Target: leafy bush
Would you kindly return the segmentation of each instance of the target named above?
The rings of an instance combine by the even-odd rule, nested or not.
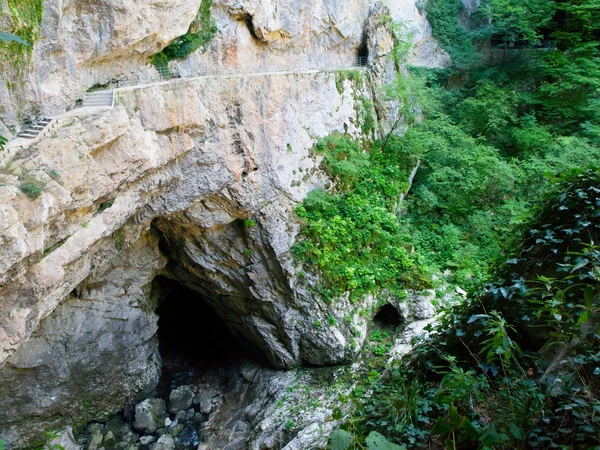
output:
[[[403,285],[423,286],[427,283],[420,270],[418,260],[411,255],[411,245],[407,236],[401,232],[395,212],[398,199],[407,187],[407,180],[415,158],[403,152],[398,139],[394,138],[384,147],[375,142],[371,148],[363,150],[358,143],[340,134],[336,134],[319,142],[314,151],[323,154],[323,168],[335,182],[334,187],[330,192],[319,190],[311,192],[303,203],[296,209],[296,213],[303,222],[299,242],[291,249],[296,257],[321,275],[326,284],[321,292],[328,298],[338,296],[347,291],[360,295],[385,287],[393,291],[405,289]]]
[[[559,178],[543,197],[532,217],[522,228],[521,237],[509,249],[513,256],[495,270],[497,282],[488,285],[481,294],[447,310],[433,334],[418,345],[410,357],[387,368],[383,377],[371,379],[369,387],[370,396],[358,398],[356,416],[349,424],[354,440],[362,442],[362,437],[375,430],[390,440],[410,447],[459,448],[596,448],[600,443],[600,249],[596,243],[600,237],[600,169],[581,169],[572,171]]]
[[[480,58],[472,41],[478,36],[464,27],[460,21],[463,5],[459,0],[427,0],[426,7],[428,21],[431,23],[433,35],[442,46],[451,56],[455,65],[461,67],[471,65]]]
[[[20,184],[19,189],[24,193],[31,199],[34,200],[38,198],[42,193],[44,188],[44,184],[31,175],[26,174],[20,177]]]

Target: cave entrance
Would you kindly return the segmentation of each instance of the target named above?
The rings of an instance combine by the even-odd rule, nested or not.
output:
[[[377,329],[392,329],[398,327],[402,322],[402,318],[398,311],[395,307],[388,303],[380,308],[374,317],[373,321]]]
[[[204,382],[211,373],[237,370],[240,362],[247,361],[262,362],[255,352],[244,345],[234,336],[218,314],[202,295],[175,281],[162,277],[157,277],[154,281],[155,285],[164,296],[155,312],[159,315],[158,325],[159,350],[163,361],[163,368],[157,394],[167,396],[170,390],[179,386]]]
[[[358,48],[357,53],[357,66],[362,67],[366,66],[369,54],[368,47],[366,43],[364,43]]]

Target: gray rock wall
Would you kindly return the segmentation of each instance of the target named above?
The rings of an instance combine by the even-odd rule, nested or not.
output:
[[[358,312],[370,306],[372,298],[359,305],[344,299],[332,306],[323,302],[310,287],[319,280],[298,276],[289,251],[299,229],[292,210],[309,190],[329,183],[318,168],[320,161],[309,152],[316,139],[338,129],[358,136],[360,125],[354,106],[358,94],[370,95],[367,86],[346,81],[343,93],[338,92],[335,74],[310,72],[249,77],[224,77],[183,80],[119,91],[119,104],[113,109],[74,112],[62,118],[47,137],[16,153],[0,180],[3,250],[0,293],[0,437],[22,449],[45,427],[52,429],[102,419],[122,408],[124,400],[142,396],[154,388],[160,364],[156,349],[156,294],[151,289],[152,280],[159,274],[175,279],[204,294],[234,332],[250,342],[276,367],[292,367],[305,362],[322,365],[348,361],[359,351],[369,317]],[[33,201],[18,189],[25,174],[44,184],[42,195]],[[343,320],[347,314],[355,317],[351,322]],[[330,315],[337,321],[327,326]],[[50,169],[60,176],[48,176]]]
[[[31,61],[25,76],[17,76],[9,61],[0,63],[0,118],[5,124],[19,128],[23,118],[40,113],[53,116],[73,107],[91,86],[115,80],[136,83],[158,79],[158,74],[149,62],[149,56],[158,52],[177,37],[185,34],[197,13],[201,0],[134,1],[118,2],[103,0],[92,2],[73,0],[43,0],[44,12],[40,36],[33,49]],[[212,12],[218,31],[205,54],[198,50],[183,61],[173,63],[174,70],[185,76],[232,73],[243,74],[285,70],[350,68],[364,39],[364,24],[377,1],[373,0],[354,0],[342,2],[331,0],[311,0],[307,2],[293,2],[285,0],[215,0]],[[413,64],[433,66],[447,64],[447,57],[432,40],[429,24],[415,6],[414,0],[403,0],[398,2],[386,1],[393,18],[406,24],[409,39],[416,44],[409,60]]]
[[[58,117],[46,136],[0,154],[0,242],[3,252],[0,261],[0,436],[16,448],[26,448],[42,430],[100,420],[122,408],[124,401],[141,398],[155,387],[161,364],[156,341],[156,306],[161,292],[152,291],[152,280],[158,275],[170,277],[203,294],[232,330],[262,352],[274,367],[291,367],[306,363],[321,365],[348,362],[363,344],[374,297],[357,303],[345,298],[328,305],[314,293],[318,279],[298,275],[290,251],[300,227],[292,211],[310,190],[331,184],[319,168],[320,160],[309,152],[317,139],[338,130],[359,138],[361,126],[356,101],[364,96],[375,101],[382,129],[394,105],[376,102],[379,88],[395,69],[387,60],[393,41],[381,19],[388,11],[379,5],[369,40],[371,61],[370,81],[356,84],[346,79],[339,93],[335,74],[302,68],[350,66],[363,39],[363,25],[374,3],[364,0],[347,3],[313,0],[308,5],[268,0],[249,2],[216,2],[213,12],[219,31],[206,54],[196,53],[173,67],[185,76],[213,72],[239,75],[189,78],[119,89],[115,108],[70,111]],[[36,104],[46,112],[61,113],[92,84],[123,76],[139,81],[156,76],[146,58],[184,32],[198,9],[198,2],[127,2],[117,7],[114,2],[59,2],[45,1],[42,37],[35,47],[31,74],[20,84],[22,104],[0,82],[1,116],[14,124],[18,111]],[[29,182],[42,187],[41,196],[32,200],[19,189]],[[417,8],[392,6],[390,14],[409,18]],[[247,73],[294,69],[287,73]]]

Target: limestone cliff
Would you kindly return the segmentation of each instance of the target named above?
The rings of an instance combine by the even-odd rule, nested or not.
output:
[[[317,140],[337,130],[361,138],[360,97],[375,99],[383,126],[388,112],[377,91],[395,68],[387,63],[394,39],[381,23],[388,10],[366,0],[343,3],[317,0],[302,5],[281,1],[217,1],[212,12],[219,30],[206,53],[197,52],[170,66],[185,78],[160,83],[140,84],[156,77],[147,59],[189,28],[200,2],[128,2],[120,7],[109,1],[91,2],[45,1],[41,36],[34,48],[31,71],[21,87],[23,96],[1,90],[2,118],[15,125],[17,110],[39,110],[57,115],[44,135],[1,154],[0,182],[0,437],[16,448],[25,448],[44,430],[102,420],[123,407],[124,402],[141,399],[156,387],[161,365],[156,334],[156,308],[166,295],[155,281],[160,276],[178,281],[207,299],[233,333],[279,368],[349,362],[363,343],[374,298],[352,303],[346,298],[329,305],[315,294],[317,279],[298,272],[290,251],[300,226],[292,210],[311,190],[331,184],[319,169],[320,159],[309,151]],[[126,76],[133,86],[117,89],[115,107],[67,110],[91,85]],[[308,69],[352,66],[360,45],[369,44],[370,67],[359,81],[344,80],[337,72]],[[427,40],[427,28],[413,4],[392,7],[394,17],[416,15],[417,40]],[[426,63],[438,61],[430,53]]]
[[[102,85],[110,82],[137,83],[156,79],[157,75],[148,58],[158,52],[176,37],[185,34],[197,14],[201,0],[135,1],[117,2],[102,0],[96,2],[53,0],[43,0],[43,15],[38,38],[34,46],[28,67],[16,73],[9,58],[0,61],[0,121],[18,129],[22,119],[40,114],[54,116],[74,107],[76,100],[83,98],[87,89],[94,85]],[[204,54],[199,49],[183,61],[172,63],[174,70],[184,76],[227,73],[236,74],[272,71],[345,68],[353,65],[359,47],[364,44],[364,25],[377,0],[354,0],[343,2],[332,0],[312,0],[305,2],[293,2],[286,0],[215,0],[211,12],[218,30]],[[386,1],[392,19],[406,23],[407,37],[416,43],[410,59],[412,64],[433,65],[445,64],[447,57],[432,39],[429,25],[412,0]]]

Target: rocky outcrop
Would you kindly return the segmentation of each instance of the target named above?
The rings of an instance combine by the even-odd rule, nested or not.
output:
[[[142,2],[130,1],[117,4],[106,0],[69,2],[43,0],[43,19],[27,70],[14,71],[9,60],[2,63],[0,90],[0,117],[8,126],[19,127],[23,118],[41,113],[51,117],[73,107],[91,86],[117,81],[133,84],[157,79],[158,75],[148,58],[186,32],[198,12],[200,0],[189,1],[175,0]],[[171,64],[175,73],[187,76],[296,70],[345,68],[353,66],[358,50],[365,42],[364,25],[377,0],[353,0],[340,3],[334,0],[314,0],[298,3],[275,0],[214,0],[212,14],[218,30],[205,53],[198,50],[182,61],[175,61]],[[407,37],[416,44],[410,58],[410,64],[433,66],[447,63],[447,57],[431,37],[430,26],[412,0],[386,1],[392,19],[406,23]]]
[[[329,183],[318,169],[319,161],[308,151],[316,139],[338,129],[355,134],[360,126],[355,110],[351,81],[345,81],[346,91],[338,93],[335,74],[312,73],[191,79],[119,91],[117,108],[71,114],[47,137],[15,155],[1,179],[0,193],[3,197],[4,251],[0,292],[0,358],[4,367],[0,372],[0,420],[3,438],[13,443],[25,442],[41,428],[101,419],[123,406],[124,398],[140,399],[156,385],[160,361],[156,345],[156,307],[163,295],[151,285],[158,273],[178,280],[207,297],[229,327],[267,357],[275,366],[288,367],[302,363],[325,364],[347,361],[357,352],[369,318],[357,313],[370,303],[356,305],[343,301],[329,306],[312,293],[308,278],[299,279],[289,252],[298,229],[292,210],[310,189]],[[33,201],[21,191],[25,181],[43,186],[41,196]],[[328,317],[336,317],[335,324],[319,327],[314,324],[328,324]]]
[[[317,139],[337,131],[359,138],[364,114],[360,98],[375,99],[382,84],[398,69],[388,62],[394,43],[386,15],[418,14],[416,8],[374,6],[372,0],[355,0],[343,3],[322,0],[295,5],[275,1],[241,1],[216,0],[212,13],[219,30],[206,53],[195,52],[185,60],[171,63],[171,69],[188,78],[118,89],[115,108],[80,109],[61,114],[41,137],[2,154],[0,174],[0,347],[0,436],[14,448],[26,448],[45,429],[80,428],[90,421],[104,421],[121,408],[128,408],[147,397],[157,385],[161,366],[157,337],[157,306],[167,297],[156,277],[172,279],[203,296],[233,333],[277,368],[349,362],[360,350],[378,299],[369,297],[358,303],[346,297],[328,304],[316,294],[319,280],[298,270],[290,253],[300,226],[292,210],[312,190],[331,183],[319,169],[320,159],[309,151]],[[19,109],[12,92],[3,91],[8,84],[1,83],[2,117],[14,125],[20,110],[62,113],[93,84],[125,77],[136,84],[157,76],[147,58],[186,31],[200,3],[171,0],[142,5],[138,2],[65,3],[45,1],[41,37],[34,47],[30,75],[20,84]],[[277,436],[272,442],[297,441],[291,448],[308,448],[324,420],[308,419],[296,436],[255,409],[252,424]],[[320,67],[352,66],[358,50],[366,41],[372,66],[368,77],[352,81],[333,72],[305,70]],[[253,437],[256,449],[273,447],[266,435],[242,427],[244,439]],[[379,102],[377,111],[382,122],[389,119],[390,106]],[[273,394],[252,406],[272,409]],[[206,73],[239,73],[235,75],[191,77]],[[258,383],[254,396],[266,385]]]

